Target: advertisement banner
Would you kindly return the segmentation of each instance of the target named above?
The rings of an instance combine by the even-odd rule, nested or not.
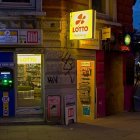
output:
[[[3,29],[5,30],[0,30],[0,44],[7,44],[5,45],[9,44],[12,45],[10,44],[14,45],[12,44],[17,45],[40,45],[42,42],[42,38],[41,40],[42,36],[41,31],[40,29]]]
[[[65,98],[65,124],[68,125],[70,120],[74,122],[76,122],[76,98],[75,94],[69,94],[71,95],[66,95]]]
[[[18,42],[18,31],[16,30],[0,30],[0,44],[10,44],[8,43],[13,44],[17,44]]]
[[[55,120],[53,119],[57,120],[60,120],[61,116],[61,109],[60,104],[61,106],[61,101],[60,96],[55,95],[51,95],[47,97],[47,104],[48,102],[47,107],[48,105],[47,116],[48,120]]]
[[[80,122],[90,122],[94,119],[95,115],[96,104],[95,101],[96,100],[95,93],[95,61],[93,60],[78,60],[77,63],[77,121]]]
[[[19,39],[18,41],[20,41],[17,43],[24,45],[30,45],[28,44],[34,45],[41,44],[41,30],[33,29],[23,30],[25,29],[20,29],[19,32],[19,37],[18,35]]]

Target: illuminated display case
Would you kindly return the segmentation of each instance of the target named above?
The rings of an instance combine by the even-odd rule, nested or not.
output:
[[[40,87],[41,82],[40,79],[40,72],[41,66],[38,64],[31,64],[33,65],[27,64],[20,64],[18,67],[18,85],[20,86],[24,85],[31,86],[31,89],[34,89],[34,87]]]
[[[18,55],[18,71],[17,78],[18,78],[17,82],[18,88],[17,86],[18,92],[18,106],[24,107],[28,107],[37,106],[41,104],[41,55],[28,54]]]

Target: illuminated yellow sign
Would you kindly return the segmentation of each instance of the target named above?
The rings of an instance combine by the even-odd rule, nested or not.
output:
[[[70,40],[77,39],[90,39],[94,37],[95,28],[96,26],[96,22],[94,21],[96,12],[92,10],[84,10],[86,11],[71,12],[70,15]]]
[[[17,58],[18,64],[40,64],[41,62],[41,55],[39,54],[18,54]]]
[[[109,38],[110,40],[111,36],[111,28],[103,28],[102,31],[102,40],[105,40]]]

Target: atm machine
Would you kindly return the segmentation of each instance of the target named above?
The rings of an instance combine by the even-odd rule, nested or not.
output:
[[[15,101],[14,86],[14,82],[13,69],[8,67],[1,67],[0,70],[0,117],[11,117],[15,116]]]

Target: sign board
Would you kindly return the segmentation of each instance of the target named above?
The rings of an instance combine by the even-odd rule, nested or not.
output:
[[[83,115],[89,116],[90,114],[90,105],[83,105]]]
[[[20,29],[19,32],[19,37],[18,35],[19,38],[18,43],[24,45],[37,45],[41,44],[41,30],[37,29],[27,29],[29,30],[25,29]]]
[[[103,28],[102,31],[102,40],[107,40],[105,39],[111,38],[111,28]]]
[[[59,120],[61,116],[61,112],[60,114],[61,110],[61,106],[60,108],[61,101],[60,100],[60,96],[54,95],[55,96],[51,95],[53,96],[48,96],[47,100],[48,104],[47,107],[48,105],[47,116],[48,120],[55,120],[53,119],[58,120]]]
[[[95,73],[95,60],[88,60],[84,59],[86,60],[77,60],[77,121],[83,123],[88,122],[90,123],[95,117],[95,99],[96,99],[95,94],[96,89],[95,88],[95,80],[92,80],[96,78]]]
[[[3,101],[3,116],[9,116],[9,97],[8,92],[3,92],[2,103]]]
[[[39,29],[18,29],[14,30],[10,29],[3,29],[5,30],[0,30],[0,44],[6,45],[8,44],[12,45],[10,44],[15,45],[38,45],[42,43],[41,34],[41,30]]]
[[[76,122],[76,98],[75,94],[69,94],[71,95],[66,95],[65,98],[65,124],[68,125],[70,120],[73,120],[73,122]]]
[[[18,42],[18,31],[16,30],[0,30],[0,44],[10,44],[8,43],[13,44],[17,44]]]
[[[72,12],[70,14],[70,40],[79,39],[91,39],[95,36],[94,35],[96,28],[96,20],[95,22],[96,17],[95,14],[96,16],[96,11],[92,10],[86,10],[82,11]]]
[[[41,55],[39,54],[27,54],[29,55],[25,54],[27,55],[22,54],[18,54],[17,57],[17,64],[41,64]]]

